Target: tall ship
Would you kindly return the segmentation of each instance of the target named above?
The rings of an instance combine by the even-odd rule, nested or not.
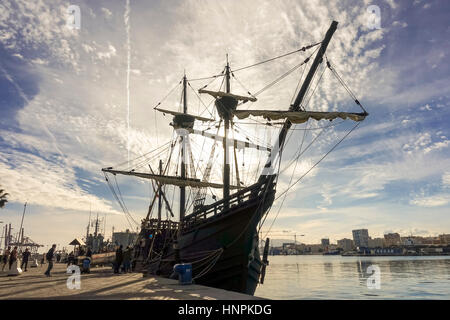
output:
[[[337,119],[359,123],[365,119],[368,114],[357,99],[351,94],[353,100],[362,112],[320,111],[307,111],[308,101],[314,93],[313,80],[319,67],[330,70],[351,93],[325,55],[327,47],[339,23],[333,21],[322,41],[242,68],[233,69],[228,61],[220,74],[198,79],[188,79],[185,74],[178,84],[182,90],[177,111],[161,107],[162,101],[154,109],[172,118],[173,139],[134,160],[117,166],[102,169],[109,187],[129,219],[133,219],[123,200],[117,181],[117,174],[150,180],[153,196],[150,200],[147,216],[140,222],[141,230],[135,246],[134,266],[145,273],[169,277],[173,276],[173,266],[178,263],[192,263],[193,279],[199,284],[253,295],[259,282],[263,284],[270,240],[266,238],[262,257],[259,249],[262,227],[275,200],[286,195],[288,190],[276,195],[282,155],[293,128],[302,123],[320,129],[320,124],[332,122]],[[236,77],[236,73],[295,54],[307,55],[296,66],[278,77],[257,93],[237,94],[231,90],[233,82],[245,87]],[[290,105],[283,110],[257,109],[250,107],[258,100],[256,96],[284,79],[287,75],[303,68],[302,74]],[[274,144],[264,140],[260,133],[244,134],[241,125],[251,122],[276,131]],[[209,115],[192,114],[187,97],[188,90],[193,91]],[[296,163],[307,147],[302,149],[296,141],[292,164]],[[196,80],[209,81],[200,88],[194,89],[192,84]],[[222,80],[220,87],[210,90],[217,78]],[[203,103],[202,96],[212,100],[210,104]],[[244,166],[245,162],[250,163],[251,169]],[[220,198],[216,193],[217,189],[222,193]],[[214,167],[220,167],[218,174]],[[293,185],[291,178],[288,188]]]

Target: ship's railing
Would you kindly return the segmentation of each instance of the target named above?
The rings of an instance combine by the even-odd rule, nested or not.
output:
[[[220,200],[209,205],[207,205],[200,209],[185,217],[183,221],[183,228],[189,228],[196,225],[196,224],[214,216],[225,214],[235,207],[246,201],[256,198],[266,191],[273,191],[271,190],[267,190],[267,184],[273,180],[269,179],[265,179],[264,181],[256,183],[233,194],[229,197],[225,199]],[[226,207],[230,209],[228,211]]]
[[[141,227],[148,229],[178,229],[179,222],[168,220],[162,220],[158,222],[158,219],[150,219],[146,221],[143,221],[143,226]]]

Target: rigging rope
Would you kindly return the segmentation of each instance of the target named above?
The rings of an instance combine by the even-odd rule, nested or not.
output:
[[[207,110],[210,115],[214,118],[214,115],[210,112],[208,108],[214,100],[211,101],[207,107],[201,98],[198,94],[196,90],[192,87],[192,86],[188,81],[188,85],[192,90],[195,94],[199,100],[203,105],[205,108],[200,114],[200,115],[204,113],[205,109]]]
[[[275,200],[276,200],[281,197],[284,193],[288,192],[290,188],[294,186],[296,184],[313,169],[339,145],[343,140],[347,138],[347,136],[359,126],[361,122],[357,122],[353,128],[342,138],[320,159],[304,174],[298,179],[286,190],[281,193]]]
[[[132,224],[130,222],[126,213],[126,211],[121,202],[115,191],[113,186],[111,184],[107,176],[106,172],[104,172],[105,180],[106,180],[109,187],[114,197],[118,203],[122,210],[125,214],[125,216],[130,227],[132,229],[134,228]]]
[[[303,76],[306,69],[306,64],[305,64],[301,74],[300,78],[298,82],[295,90],[291,99],[290,104],[291,105],[293,104],[294,100],[297,95],[297,92],[299,88],[301,83],[302,83]]]
[[[274,201],[278,200],[283,195],[288,193],[290,189],[294,186],[319,164],[319,163],[327,157],[341,142],[348,137],[349,134],[353,131],[359,126],[361,122],[357,122],[355,126],[342,138],[320,159],[307,171],[304,174],[285,190],[280,194],[276,197]],[[272,223],[270,227],[268,232],[267,232],[265,237],[267,237],[267,235],[270,231],[280,211],[280,209],[272,222]]]
[[[139,225],[139,223],[137,223],[129,212],[126,206],[124,201],[119,187],[117,182],[116,175],[114,175],[114,178],[117,189],[119,193],[120,198],[124,208],[125,208],[126,212],[126,213],[130,218],[136,225]]]
[[[168,96],[170,96],[173,91],[177,88],[179,87],[182,82],[182,80],[180,80],[178,84],[170,90],[162,100],[161,99],[154,108],[158,107]]]
[[[273,61],[274,60],[288,56],[301,51],[306,51],[306,50],[314,47],[322,43],[323,42],[319,42],[311,45],[305,46],[301,48],[291,52],[265,60],[254,64],[236,69],[232,70],[232,72],[237,72],[243,70],[269,62]]]
[[[359,105],[364,112],[364,113],[368,113],[367,112],[356,97],[354,93],[352,92],[348,86],[340,76],[335,69],[334,66],[332,67],[330,62],[327,57],[328,56],[325,56],[327,61],[327,66],[332,72],[341,84],[352,98],[355,102],[358,106]]]
[[[321,74],[321,75],[316,83],[316,84],[305,105],[304,104],[304,109],[306,109],[306,105],[307,107],[316,90],[321,80],[326,69],[327,68],[323,68],[323,70]],[[317,74],[314,74],[314,78],[315,76]],[[309,93],[309,89],[308,92],[305,94]]]
[[[220,74],[207,77],[196,78],[192,79],[188,79],[188,81],[196,81],[205,80],[212,79],[214,80],[219,77],[223,77],[224,76],[223,73]],[[211,82],[213,82],[212,80]]]

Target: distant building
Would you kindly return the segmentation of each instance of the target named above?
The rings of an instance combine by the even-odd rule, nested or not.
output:
[[[439,235],[440,242],[442,245],[446,245],[450,244],[450,234],[441,234],[443,235]]]
[[[354,247],[354,243],[353,240],[345,238],[337,241],[338,247],[342,248],[344,252],[352,251]]]
[[[139,235],[135,232],[130,232],[129,228],[125,232],[114,232],[112,236],[112,240],[113,244],[117,245],[121,245],[124,247],[131,245],[133,245]]]
[[[330,242],[328,238],[323,238],[325,239],[321,239],[321,245],[324,247],[326,247],[330,245]]]
[[[289,254],[289,255],[297,253],[296,252],[296,247],[295,243],[283,243],[282,246],[282,252],[285,254]]]
[[[423,237],[419,236],[410,236],[412,237],[408,237],[411,239],[412,239],[412,240],[415,246],[416,245],[423,244]]]
[[[321,253],[323,252],[323,248],[321,244],[306,244],[305,246],[304,253],[309,254],[316,254]]]
[[[295,243],[283,243],[282,246],[284,249],[287,248],[285,249],[289,248],[293,248],[295,247]]]
[[[390,246],[396,246],[401,244],[401,239],[399,234],[397,233],[389,233],[384,235],[385,245],[389,247]]]
[[[413,246],[415,244],[414,239],[413,237],[401,237],[401,244],[405,246]]]
[[[441,244],[441,241],[439,237],[423,237],[422,242],[422,244],[431,245],[437,245]]]
[[[371,248],[384,248],[385,244],[384,238],[375,238],[373,239],[369,237],[368,243],[368,247]]]
[[[369,238],[368,231],[367,229],[358,229],[356,230],[352,230],[353,238],[355,246],[359,248],[367,248],[369,244],[368,242]]]

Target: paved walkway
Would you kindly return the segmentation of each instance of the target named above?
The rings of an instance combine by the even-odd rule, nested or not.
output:
[[[0,272],[0,300],[7,299],[80,299],[89,300],[98,299],[103,300],[114,299],[125,300],[123,299],[152,300],[254,300],[259,298],[247,295],[199,285],[179,285],[178,281],[159,277],[151,276],[144,278],[141,273],[113,274],[110,267],[92,268],[90,274],[81,274],[81,289],[68,289],[66,282],[71,275],[66,273],[66,265],[55,263],[52,272],[52,278],[44,275],[47,265],[40,266],[36,268],[28,268],[28,271],[16,276],[7,276],[7,272]]]

